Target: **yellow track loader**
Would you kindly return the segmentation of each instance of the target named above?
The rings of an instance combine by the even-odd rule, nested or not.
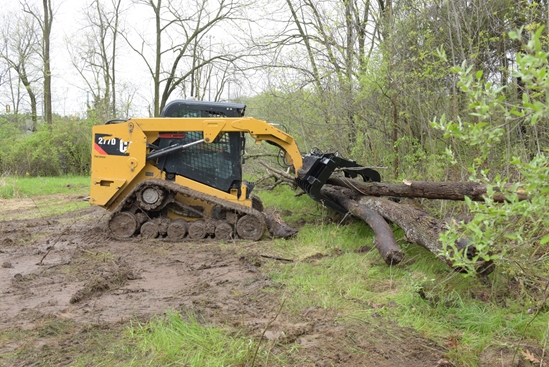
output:
[[[361,166],[353,161],[341,158],[334,154],[311,153],[303,156],[291,135],[264,121],[244,116],[245,105],[183,100],[177,100],[167,104],[159,118],[134,118],[127,120],[113,120],[93,128],[90,204],[102,206],[112,212],[108,225],[113,236],[123,239],[137,235],[147,238],[164,236],[171,240],[213,238],[224,240],[238,238],[255,241],[261,239],[267,227],[272,234],[284,237],[296,233],[289,229],[281,233],[275,227],[283,222],[264,213],[261,201],[251,194],[254,184],[242,180],[242,165],[246,134],[259,143],[265,141],[282,149],[287,163],[293,167],[297,184],[314,199],[342,213],[347,211],[322,195],[320,189],[335,169],[341,169],[350,177],[362,176],[366,180],[380,181],[380,175],[375,171]]]

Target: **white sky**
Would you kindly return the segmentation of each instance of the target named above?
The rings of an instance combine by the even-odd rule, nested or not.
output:
[[[80,30],[83,26],[84,16],[81,9],[90,2],[86,0],[52,0],[58,9],[54,19],[53,31],[54,35],[52,52],[53,58],[54,87],[57,92],[53,95],[58,97],[54,104],[54,111],[63,115],[82,114],[86,108],[87,99],[92,97],[82,79],[76,72],[70,62],[65,39],[78,39]],[[126,45],[120,36],[118,42],[119,47],[117,63],[117,83],[120,91],[124,83],[131,83],[134,88],[138,90],[136,97],[133,102],[134,113],[138,116],[147,116],[148,105],[152,103],[152,84],[142,60]],[[138,10],[150,10],[140,6],[134,6],[127,15],[128,19],[132,19],[132,24],[144,24],[143,18],[148,17],[147,11],[138,15]]]

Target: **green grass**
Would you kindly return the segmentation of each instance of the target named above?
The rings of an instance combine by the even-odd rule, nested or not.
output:
[[[275,187],[275,189],[270,191],[259,188],[255,189],[253,193],[261,199],[265,208],[273,208],[279,211],[285,211],[284,215],[284,219],[290,223],[298,221],[309,221],[315,219],[317,220],[321,218],[324,210],[321,205],[312,200],[308,195],[295,196],[295,192],[291,190],[285,185]]]
[[[104,328],[100,326],[83,326],[71,321],[54,318],[42,320],[36,329],[28,330],[16,329],[0,332],[0,365],[18,365],[25,361],[42,366],[56,366],[60,365],[83,366],[197,366],[205,367],[236,366],[250,365],[254,357],[257,344],[250,339],[222,328],[200,324],[197,319],[188,315],[184,317],[177,313],[171,312],[164,316],[158,316],[145,323],[134,321],[128,326]],[[260,349],[256,357],[256,365],[261,366],[267,353]],[[42,344],[41,348],[35,348],[34,344]],[[55,351],[62,346],[62,354]]]
[[[90,181],[89,176],[38,177],[22,177],[0,176],[0,199],[5,200],[0,211],[0,220],[29,219],[39,218],[53,215],[57,215],[83,208],[88,207],[89,203],[81,199],[89,194],[89,187]]]
[[[343,323],[369,319],[374,316],[396,321],[401,326],[412,327],[425,337],[444,345],[453,337],[459,341],[450,347],[449,355],[458,366],[476,366],[480,352],[487,347],[500,345],[514,345],[518,347],[520,339],[524,337],[523,341],[541,347],[547,331],[547,317],[546,313],[534,319],[526,307],[503,307],[494,302],[478,301],[466,292],[462,293],[453,289],[469,287],[484,290],[484,286],[459,276],[446,280],[426,269],[413,271],[404,267],[396,266],[390,268],[375,259],[380,256],[374,251],[366,255],[355,254],[347,252],[336,257],[326,257],[311,263],[299,263],[283,266],[272,264],[270,271],[273,280],[284,285],[288,295],[288,309],[296,314],[305,307],[320,307],[335,313]],[[425,288],[426,297],[418,290]]]
[[[72,321],[55,318],[47,318],[42,320],[37,320],[37,325],[35,329],[17,329],[0,331],[0,365],[5,366],[23,365],[54,366],[66,365],[75,366],[100,366],[104,367],[119,366],[131,366],[134,359],[139,360],[126,335],[126,327],[106,329],[100,326],[82,326]],[[42,346],[36,349],[36,344]],[[60,347],[63,352],[59,353]]]
[[[61,194],[76,195],[87,195],[89,191],[90,180],[89,176],[73,176],[51,177],[11,177],[2,176],[0,179],[0,198],[4,199],[23,198],[32,198],[41,196]]]
[[[238,334],[232,335],[227,329],[200,324],[194,316],[187,314],[184,318],[178,313],[172,312],[163,317],[158,317],[146,323],[137,323],[131,326],[128,330],[131,340],[136,343],[138,349],[142,355],[146,356],[152,366],[199,366],[208,367],[248,365],[254,359],[256,344],[249,339]],[[260,362],[262,357],[259,353],[256,362]]]
[[[478,278],[465,277],[451,270],[432,254],[417,245],[404,243],[402,230],[395,228],[395,235],[405,253],[405,259],[401,264],[390,267],[385,264],[373,244],[374,237],[370,229],[362,223],[341,226],[336,223],[326,224],[321,221],[305,225],[295,239],[288,241],[275,241],[273,249],[279,256],[296,260],[290,264],[269,263],[265,268],[276,283],[283,284],[287,295],[287,308],[297,316],[304,307],[320,307],[334,312],[342,323],[366,320],[374,315],[395,321],[401,326],[414,328],[422,335],[449,347],[448,355],[457,366],[477,366],[481,352],[486,348],[508,347],[512,349],[527,345],[542,348],[548,336],[548,311],[546,307],[536,317],[531,310],[544,306],[541,298],[537,304],[520,297],[520,287],[513,287],[510,277],[497,271],[489,277],[491,284],[482,284]],[[276,204],[278,198],[282,199],[279,203],[280,209],[293,208],[291,216],[299,216],[301,205],[307,216],[323,215],[321,210],[311,211],[315,204],[292,203],[289,194],[284,192],[276,192],[269,194],[259,193],[264,202]],[[368,246],[373,250],[366,253],[354,253],[359,246]]]

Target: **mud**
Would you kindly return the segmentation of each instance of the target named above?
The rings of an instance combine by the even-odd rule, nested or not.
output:
[[[91,207],[59,216],[41,219],[0,221],[0,331],[38,329],[45,319],[67,320],[82,325],[104,325],[114,327],[135,318],[143,320],[170,310],[190,310],[202,316],[207,322],[236,328],[258,340],[263,338],[274,354],[296,349],[290,356],[290,366],[373,366],[381,367],[452,366],[445,358],[446,349],[432,341],[424,339],[413,330],[403,329],[380,319],[341,323],[336,315],[318,306],[301,310],[298,315],[282,312],[278,314],[284,286],[272,282],[268,275],[263,273],[261,266],[264,261],[278,261],[257,256],[257,243],[243,241],[236,244],[204,241],[168,242],[156,239],[113,240],[105,234],[107,214],[102,209]],[[46,335],[41,338],[43,343],[48,343]],[[12,343],[9,347],[15,350],[17,346]]]

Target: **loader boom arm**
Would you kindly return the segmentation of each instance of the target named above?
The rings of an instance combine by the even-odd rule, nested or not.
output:
[[[298,171],[303,166],[302,155],[293,137],[285,132],[266,122],[251,117],[233,118],[165,118],[140,118],[129,120],[142,129],[147,136],[150,144],[157,138],[158,134],[163,132],[184,131],[192,131],[203,132],[204,143],[208,144],[214,142],[217,137],[222,133],[231,132],[239,132],[246,133],[258,143],[265,141],[270,142],[283,149],[286,155],[286,161],[294,167],[296,176]]]
[[[112,207],[121,200],[113,201],[125,188],[136,185],[133,181],[155,176],[152,161],[195,145],[216,143],[216,139],[226,133],[243,133],[248,135],[258,143],[266,141],[284,150],[286,163],[293,166],[296,183],[313,199],[344,214],[346,210],[322,194],[321,189],[333,172],[337,170],[341,171],[348,177],[362,176],[365,181],[380,181],[380,176],[377,171],[361,166],[354,161],[339,157],[337,153],[313,153],[302,155],[293,137],[275,126],[264,121],[249,117],[216,117],[212,118],[194,117],[183,118],[173,117],[163,117],[159,118],[135,118],[124,122],[94,127],[95,144],[93,156],[96,162],[92,166],[92,195],[90,201],[98,205],[105,205]],[[164,134],[183,135],[178,132],[202,132],[202,138],[186,144],[181,142],[165,147],[160,147],[153,144]],[[199,192],[209,192],[209,188],[200,185]],[[116,178],[112,178],[114,174],[112,163],[117,165]],[[216,190],[212,195],[227,195]],[[106,148],[115,149],[115,152],[108,152]],[[108,156],[111,160],[104,160]],[[232,199],[228,195],[227,200]]]

